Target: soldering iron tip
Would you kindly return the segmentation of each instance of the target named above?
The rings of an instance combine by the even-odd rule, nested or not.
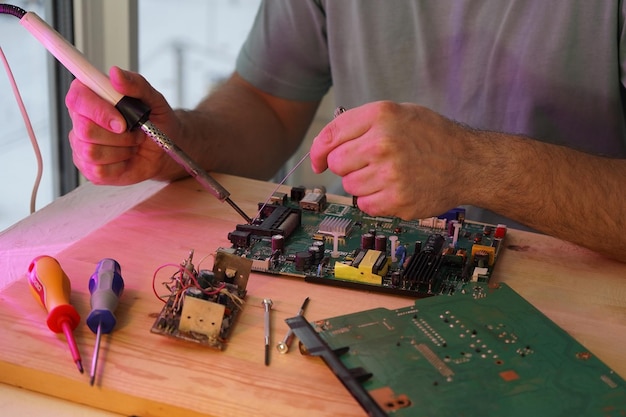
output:
[[[82,362],[79,360],[77,360],[76,363],[78,369],[81,374],[84,373],[84,369],[82,365]]]
[[[91,375],[90,380],[90,385],[93,386],[94,386],[95,379],[95,375]]]

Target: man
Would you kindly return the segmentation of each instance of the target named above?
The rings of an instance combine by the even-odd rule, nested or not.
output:
[[[233,77],[192,111],[174,110],[141,76],[114,68],[109,75],[114,86],[121,94],[139,98],[152,107],[151,120],[208,170],[269,179],[298,146],[322,98],[332,84],[337,103],[349,109],[321,131],[310,150],[314,172],[330,169],[341,177],[345,192],[358,196],[359,208],[373,215],[392,215],[409,219],[432,216],[459,205],[472,205],[467,217],[496,223],[503,216],[513,221],[626,261],[625,223],[620,214],[626,205],[626,123],[624,102],[624,13],[619,2],[472,1],[403,1],[390,5],[380,1],[264,0],[251,33],[241,51]],[[75,126],[70,134],[76,166],[94,183],[127,184],[151,178],[171,180],[186,173],[140,132],[124,133],[123,121],[117,112],[76,81],[65,99]]]

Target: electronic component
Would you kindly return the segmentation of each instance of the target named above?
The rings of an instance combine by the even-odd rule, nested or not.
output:
[[[232,236],[237,236],[244,234],[250,237],[264,237],[278,235],[282,235],[286,237],[290,236],[293,232],[300,224],[301,210],[281,205],[269,204],[263,206],[258,216],[249,224],[241,224],[236,226],[236,231],[240,233]],[[239,238],[232,237],[229,233],[229,240],[237,246],[241,246],[234,242],[233,239],[239,241]]]
[[[357,206],[328,202],[322,187],[309,192],[303,187],[293,187],[288,195],[280,195],[280,205],[270,204],[261,207],[259,216],[250,224],[239,224],[228,236],[235,254],[253,261],[252,270],[277,275],[297,276],[311,282],[420,297],[442,294],[455,294],[469,282],[488,282],[491,278],[501,244],[506,234],[506,225],[496,226],[468,221],[462,208],[455,209],[434,218],[411,221],[390,217],[373,217],[359,210]]]
[[[279,192],[277,191],[272,194],[270,198],[270,203],[278,205],[283,205],[285,204],[287,200],[287,196],[285,193]]]
[[[569,335],[505,284],[478,283],[470,286],[453,297],[434,297],[417,301],[411,306],[394,310],[379,308],[308,323],[302,315],[287,319],[287,323],[302,343],[301,351],[321,357],[369,415],[402,417],[439,416],[496,416],[524,417],[537,414],[546,417],[567,416],[621,416],[626,414],[626,382]]]
[[[237,317],[242,310],[252,261],[223,251],[216,251],[213,270],[196,270],[193,264],[193,250],[188,257],[180,266],[178,271],[164,284],[170,293],[162,310],[151,328],[150,332],[195,342],[218,349],[223,349]]]
[[[335,268],[334,273],[336,278],[350,281],[374,284],[378,285],[382,285],[382,277],[387,274],[390,261],[386,254],[380,251],[370,249],[365,251],[359,251],[357,255],[350,265],[346,263],[339,262],[335,263]]]
[[[325,188],[317,188],[305,194],[303,198],[299,202],[300,207],[304,210],[309,210],[319,212],[323,211],[326,207],[327,199],[326,195]]]

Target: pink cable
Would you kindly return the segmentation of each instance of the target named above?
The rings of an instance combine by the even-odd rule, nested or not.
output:
[[[21,112],[35,155],[37,162],[37,173],[31,194],[30,209],[31,214],[35,212],[36,208],[36,199],[43,172],[43,162],[40,149],[24,104],[19,91],[14,77],[5,55],[1,47],[0,48],[0,57],[1,57],[15,96],[17,102]]]

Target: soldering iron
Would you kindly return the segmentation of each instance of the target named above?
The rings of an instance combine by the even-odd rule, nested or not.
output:
[[[129,130],[139,128],[156,143],[173,159],[180,165],[207,190],[221,201],[227,202],[248,224],[253,220],[243,212],[230,198],[230,193],[187,155],[164,133],[149,121],[149,117],[151,109],[138,99],[121,95],[112,86],[107,76],[93,66],[84,55],[37,15],[33,12],[28,12],[16,6],[4,4],[0,6],[0,13],[10,14],[20,19],[20,23],[60,62],[80,81],[101,97],[115,106],[125,119]]]

